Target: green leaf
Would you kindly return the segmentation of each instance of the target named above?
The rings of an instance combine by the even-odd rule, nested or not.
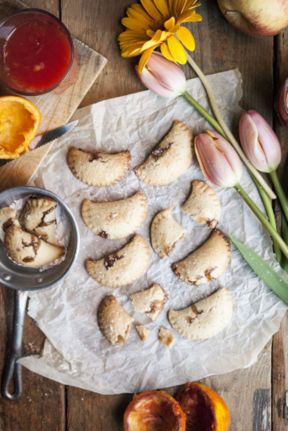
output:
[[[268,287],[283,301],[288,305],[288,275],[283,271],[276,272],[274,269],[255,252],[244,244],[236,239],[233,235],[229,235],[232,242],[236,247],[249,265],[258,276],[265,284]]]
[[[288,243],[288,224],[283,214],[282,213],[281,226],[282,237],[286,243],[287,245]],[[288,260],[283,254],[281,261],[281,266],[287,273],[288,271]]]

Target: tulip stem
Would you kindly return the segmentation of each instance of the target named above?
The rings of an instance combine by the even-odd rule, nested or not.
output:
[[[241,186],[239,183],[235,188],[249,207],[272,237],[278,244],[284,255],[288,258],[288,246],[278,233],[276,229],[272,226],[271,225],[265,216],[262,212]]]
[[[277,227],[276,220],[271,200],[267,194],[260,185],[258,188],[258,190],[262,200],[262,202],[265,208],[266,213],[271,225],[277,232]],[[276,258],[277,261],[280,262],[282,257],[280,248],[277,241],[276,242],[274,238],[272,238],[273,242],[274,250]]]
[[[284,214],[287,221],[288,221],[288,203],[287,198],[284,191],[282,186],[279,180],[278,174],[277,174],[276,170],[272,172],[270,172],[270,176],[274,186],[276,193],[278,197]]]
[[[203,107],[195,100],[191,94],[186,91],[181,95],[204,117],[210,124],[211,124],[213,128],[219,132],[222,136],[225,135],[223,130],[219,124]]]
[[[271,199],[275,199],[276,197],[273,191],[258,171],[254,167],[251,163],[247,158],[239,144],[231,132],[226,124],[218,107],[217,102],[210,84],[205,75],[193,59],[188,52],[186,52],[187,58],[189,64],[198,76],[204,87],[206,91],[211,108],[214,114],[216,119],[220,126],[223,130],[225,134],[224,138],[228,139],[231,144],[237,152],[240,157],[246,166],[255,178],[258,184],[262,186],[267,193]]]

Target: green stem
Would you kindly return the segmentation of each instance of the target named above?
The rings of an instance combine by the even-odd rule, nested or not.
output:
[[[261,211],[254,202],[248,195],[245,191],[241,186],[239,183],[235,188],[249,207],[272,237],[278,244],[284,255],[288,258],[288,247],[276,230],[273,228],[267,219]]]
[[[271,225],[277,232],[277,227],[276,220],[271,200],[261,186],[259,186],[258,189],[260,195],[267,215]],[[280,262],[282,257],[280,248],[277,242],[274,238],[272,238],[273,242],[274,250],[276,257],[277,261]]]
[[[283,212],[287,221],[288,221],[288,203],[287,198],[280,182],[279,179],[278,175],[276,171],[272,171],[274,172],[270,172],[270,176],[276,191],[276,193],[279,199]]]
[[[283,214],[282,213],[281,225],[281,229],[282,237],[286,244],[288,244],[288,224]],[[283,256],[281,261],[281,265],[283,269],[287,272],[288,272],[288,259]]]
[[[225,122],[219,109],[212,89],[208,80],[205,75],[187,51],[187,58],[189,64],[198,76],[202,83],[206,91],[211,108],[214,114],[217,121],[224,132],[226,137],[237,152],[240,157],[246,166],[253,175],[259,185],[261,185],[271,199],[275,199],[276,197],[274,193],[270,187],[266,182],[259,172],[258,172],[247,158],[239,144],[229,129]]]
[[[222,136],[226,136],[225,135],[223,130],[217,121],[192,97],[193,96],[186,91],[181,95],[204,117],[210,124],[211,124],[213,128],[219,132]]]

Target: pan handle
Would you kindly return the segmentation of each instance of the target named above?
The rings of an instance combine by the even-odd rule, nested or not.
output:
[[[14,311],[13,322],[12,341],[9,342],[9,347],[2,379],[1,393],[4,398],[8,400],[16,400],[22,395],[22,366],[16,361],[22,356],[22,348],[23,330],[28,294],[26,291],[20,291],[16,290],[15,294]],[[14,383],[14,391],[10,393],[9,388],[12,383]]]

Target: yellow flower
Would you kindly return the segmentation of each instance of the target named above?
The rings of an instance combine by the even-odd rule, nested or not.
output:
[[[191,22],[200,22],[203,18],[194,10],[201,4],[196,0],[140,0],[142,3],[133,3],[127,10],[127,16],[123,18],[121,22],[127,29],[121,33],[118,38],[122,54],[126,58],[141,55],[139,66],[140,73],[154,50],[159,47],[163,56],[170,60],[181,64],[185,64],[187,60],[185,48],[191,51],[195,51],[195,40],[190,30],[180,24]]]

